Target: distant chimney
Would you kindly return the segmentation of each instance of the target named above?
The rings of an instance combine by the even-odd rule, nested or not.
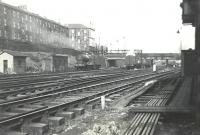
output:
[[[29,11],[27,9],[27,5],[20,5],[16,7],[20,9],[22,10],[27,11]]]

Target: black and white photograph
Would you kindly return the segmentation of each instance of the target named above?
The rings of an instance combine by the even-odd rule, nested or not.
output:
[[[200,0],[85,0],[0,0],[0,135],[200,135]]]

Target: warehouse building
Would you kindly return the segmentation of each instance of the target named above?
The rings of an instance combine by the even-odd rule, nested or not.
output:
[[[94,43],[95,38],[94,37],[94,33],[95,29],[81,24],[67,24],[66,26],[68,27],[69,31],[69,36],[71,43],[74,48],[78,48],[79,50],[83,52],[87,52],[90,51],[90,47],[95,47],[95,41]]]

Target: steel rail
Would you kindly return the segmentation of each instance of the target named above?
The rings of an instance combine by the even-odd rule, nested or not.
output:
[[[47,108],[35,111],[33,111],[23,114],[16,116],[14,116],[10,118],[10,117],[6,119],[0,121],[0,127],[10,124],[17,121],[22,120],[25,118],[35,115],[39,114],[43,114],[45,112],[49,112],[57,110],[62,108],[62,107],[66,108],[68,106],[73,106],[75,104],[89,100],[95,97],[104,95],[110,92],[112,92],[116,90],[117,89],[123,88],[124,86],[124,85],[116,88],[115,88],[103,91],[103,92],[96,93],[96,94],[84,97],[81,98],[73,101],[68,102],[53,106],[51,106]],[[149,78],[147,79],[142,79],[138,81],[133,82],[132,84],[137,83],[138,83],[145,80],[145,81],[151,79]],[[169,73],[167,74],[160,74],[159,78],[160,76],[160,79],[162,75],[164,77],[168,75],[169,75]],[[131,84],[131,83],[127,84],[126,85],[127,86]],[[152,78],[156,78],[155,76]]]
[[[117,73],[119,74],[114,74],[102,75],[93,77],[83,78],[79,78],[63,80],[56,80],[39,83],[37,83],[39,82],[33,83],[37,85],[50,83],[50,85],[41,86],[29,88],[20,89],[12,90],[5,90],[0,92],[0,97],[7,96],[5,95],[17,94],[21,93],[35,91],[33,90],[47,87],[52,86],[50,87],[54,86],[58,86],[56,85],[60,84],[64,85],[71,84],[67,87],[80,85],[83,84],[91,82],[89,81],[93,82],[103,79],[110,79],[114,77],[126,76],[128,74]],[[27,85],[31,85],[29,84],[24,84]],[[77,84],[74,84],[75,83]]]
[[[88,89],[105,86],[106,85],[120,82],[124,82],[131,79],[141,78],[140,80],[137,80],[133,82],[129,83],[129,85],[145,81],[150,80],[156,78],[160,76],[166,75],[172,73],[170,74],[174,74],[172,72],[168,72],[166,73],[162,73],[152,76],[146,78],[142,78],[143,77],[149,76],[149,74],[133,77],[130,77],[123,79],[116,80],[102,83],[91,85],[79,88],[72,89],[70,90],[66,90],[67,87],[60,88],[48,91],[43,93],[43,95],[42,96],[40,92],[40,94],[36,94],[34,97],[30,96],[29,96],[26,98],[8,102],[0,103],[0,107],[3,107],[11,105],[24,103],[34,101],[43,99],[48,98],[55,97],[56,95],[60,95],[76,92],[83,91],[84,89]],[[127,85],[126,83],[125,85]],[[60,91],[62,92],[59,92]]]
[[[134,121],[137,120],[137,117],[140,116],[140,119],[143,119],[136,122],[134,122],[124,131],[123,135],[153,135],[154,132],[159,118],[160,117],[160,113],[136,113],[136,114],[133,119]],[[164,90],[160,92],[159,92],[158,96],[162,97],[160,98],[154,98],[149,101],[145,106],[163,106],[165,105],[172,94],[176,87],[174,87],[174,88],[169,91],[170,90]],[[179,81],[174,85],[178,86]],[[157,97],[156,95],[155,97]],[[169,98],[166,98],[167,97]],[[142,115],[139,115],[140,114]],[[152,115],[149,115],[150,114]]]

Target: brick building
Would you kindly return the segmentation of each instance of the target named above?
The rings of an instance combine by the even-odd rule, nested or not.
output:
[[[69,31],[67,27],[48,19],[40,16],[36,14],[28,12],[14,6],[13,6],[0,2],[0,48],[3,49],[9,49],[16,48],[22,45],[22,49],[24,45],[26,49],[28,44],[29,46],[29,50],[45,50],[45,46],[49,48],[68,48],[75,49],[77,48],[72,48],[71,44],[69,42]],[[12,47],[12,45],[18,46],[16,47]]]
[[[69,24],[67,25],[69,29],[69,38],[70,36],[72,46],[79,49],[83,52],[88,52],[90,46],[94,46],[95,45],[94,41],[95,41],[94,35],[94,31],[95,31],[93,28],[87,27],[81,24]]]

